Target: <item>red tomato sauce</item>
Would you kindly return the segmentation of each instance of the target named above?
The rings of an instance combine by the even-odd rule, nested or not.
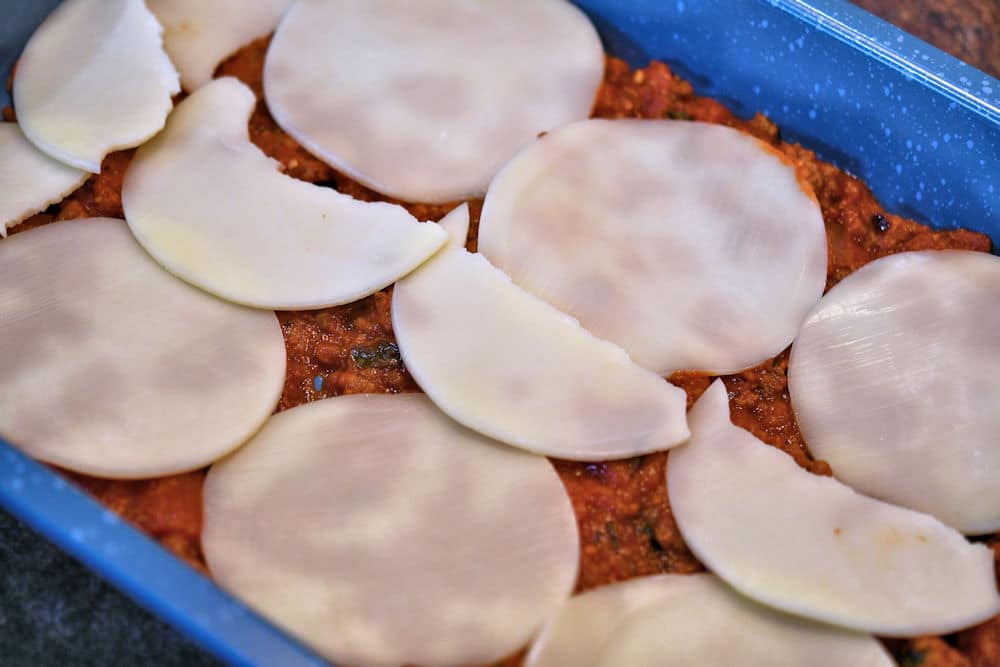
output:
[[[811,150],[781,141],[779,129],[761,114],[741,120],[715,100],[694,95],[691,84],[675,76],[666,64],[654,62],[644,69],[632,70],[623,61],[608,57],[604,82],[595,101],[594,116],[608,118],[666,118],[726,124],[758,137],[780,153],[815,194],[823,212],[828,238],[828,288],[864,264],[892,252],[944,248],[989,251],[992,244],[987,236],[966,230],[936,230],[885,211],[864,183],[816,157]],[[598,463],[553,461],[571,499],[578,520],[581,540],[579,591],[638,576],[665,572],[694,573],[704,569],[683,542],[671,512],[665,482],[666,452],[627,460]],[[286,343],[288,372],[278,411],[325,397],[354,393],[420,391],[401,361],[391,327],[391,288],[352,304],[315,311],[278,313]],[[196,568],[207,572],[200,546],[203,470],[182,475],[142,481],[110,481],[66,473],[94,496]],[[829,476],[829,466],[812,458],[794,420],[787,392],[787,351],[751,370],[723,377],[729,392],[733,421],[767,443],[788,452],[805,470]],[[951,637],[926,637],[886,642],[901,664],[920,664],[926,667],[1000,665],[1000,621],[1000,617]],[[292,177],[333,187],[360,200],[389,201],[314,158],[276,125],[261,100],[249,122],[250,138]],[[131,150],[108,155],[100,172],[67,199],[13,229],[12,233],[58,220],[92,216],[123,217],[120,192]],[[217,76],[236,76],[262,97],[262,67],[268,41],[265,37],[240,50],[219,67]],[[679,372],[668,379],[688,392],[688,407],[710,385],[711,376]],[[400,202],[420,220],[437,220],[458,203],[430,205]],[[482,200],[471,202],[470,250],[474,250]],[[500,664],[512,667],[521,663],[521,653]],[[1000,535],[989,539],[1000,559]]]

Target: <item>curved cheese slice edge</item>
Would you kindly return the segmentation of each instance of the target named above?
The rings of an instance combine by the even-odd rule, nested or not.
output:
[[[6,237],[8,228],[58,202],[85,182],[89,173],[69,166],[48,157],[26,139],[16,123],[2,122],[0,126],[0,190],[3,194],[0,204],[0,237]]]
[[[393,293],[392,320],[401,355],[411,376],[442,410],[465,426],[509,444],[555,457],[578,460],[602,460],[627,457],[670,448],[688,439],[685,392],[632,362],[623,350],[584,331],[576,321],[513,285],[507,277],[478,254],[471,254],[457,243],[444,249],[419,269],[397,283]],[[453,229],[467,225],[468,209],[463,205],[445,217],[441,225]]]
[[[473,3],[456,0],[423,0],[418,3],[384,3],[376,13],[368,0],[304,1],[293,3],[277,28],[266,57],[263,79],[266,102],[277,124],[313,154],[376,191],[402,200],[441,203],[481,196],[500,167],[537,134],[589,116],[604,73],[604,52],[597,32],[584,13],[566,0],[495,0]]]
[[[247,122],[256,102],[252,91],[234,78],[220,78],[200,88],[177,107],[163,133],[138,151],[125,177],[122,196],[126,219],[139,242],[172,273],[225,299],[256,307],[280,309],[312,309],[351,302],[382,289],[419,265],[444,244],[447,235],[435,225],[422,225],[400,205],[362,202],[328,188],[299,181],[279,173],[277,165],[249,141]]]
[[[245,308],[216,299],[164,272],[135,242],[123,220],[83,219],[56,223],[23,232],[0,242],[0,375],[4,399],[0,404],[0,433],[34,457],[82,473],[109,478],[144,478],[173,474],[203,467],[241,445],[270,416],[283,390],[286,361],[282,331],[274,313]]]
[[[784,649],[799,648],[812,651],[812,657],[827,661],[818,663],[774,659],[785,654],[765,653],[759,657],[772,659],[767,664],[793,664],[889,666],[894,664],[879,643],[870,636],[820,625],[762,607],[740,596],[715,577],[707,574],[684,575],[667,574],[641,577],[587,591],[571,598],[548,620],[526,656],[525,667],[597,667],[604,655],[606,664],[633,666],[634,662],[624,661],[615,662],[607,657],[610,651],[621,651],[636,644],[659,648],[694,640],[683,654],[662,651],[656,658],[664,660],[671,656],[678,664],[719,665],[725,667],[739,662],[714,663],[711,659],[718,637],[733,627],[747,628],[738,635],[748,638],[752,646],[740,645],[745,660],[761,653],[757,640],[776,641]],[[665,614],[678,614],[669,624],[659,624],[660,632],[653,636],[646,635],[645,613],[658,614],[662,609]],[[704,607],[705,614],[692,613],[695,606]]]
[[[814,455],[829,462],[838,478],[863,493],[933,515],[966,534],[981,534],[1000,530],[1000,374],[1000,257],[973,251],[926,251],[895,254],[873,261],[839,283],[820,302],[806,320],[793,347],[788,367],[789,391],[799,426]]]
[[[192,92],[209,81],[219,63],[239,48],[256,38],[266,35],[274,29],[291,0],[257,0],[248,3],[243,0],[147,0],[148,7],[164,28],[164,48],[179,72],[181,83],[185,91]]]
[[[724,374],[755,366],[788,347],[807,313],[821,297],[826,280],[827,246],[823,216],[810,187],[772,146],[733,128],[697,122],[659,120],[589,119],[551,131],[520,152],[490,183],[480,220],[479,251],[520,286],[572,316],[595,335],[622,346],[636,362],[662,375],[684,370]]]
[[[204,551],[216,581],[338,664],[393,667],[406,663],[448,666],[492,663],[524,646],[544,620],[569,597],[577,576],[579,541],[573,508],[556,472],[546,459],[489,440],[448,419],[423,395],[354,395],[321,400],[275,415],[249,444],[211,469],[205,484]]]
[[[592,664],[596,667],[686,667],[690,665],[709,667],[729,667],[737,664],[749,667],[770,667],[774,665],[810,665],[814,667],[892,667],[895,663],[879,641],[870,635],[852,632],[805,620],[763,607],[740,595],[711,575],[695,575],[702,585],[690,585],[674,599],[654,602],[620,621],[596,659],[574,665]]]
[[[667,473],[668,492],[673,512],[686,543],[706,566],[740,592],[761,603],[808,618],[889,637],[942,634],[968,627],[1000,612],[1000,596],[995,583],[992,552],[984,545],[968,543],[958,532],[929,516],[860,495],[834,479],[814,475],[798,467],[788,455],[763,443],[730,422],[726,388],[717,380],[689,412],[692,435],[688,444],[671,452]]]
[[[51,13],[31,37],[20,59],[13,87],[14,103],[24,135],[38,148],[61,163],[99,174],[103,157],[113,151],[137,146],[160,131],[172,106],[172,96],[180,91],[178,76],[162,47],[161,27],[142,0],[67,0]]]

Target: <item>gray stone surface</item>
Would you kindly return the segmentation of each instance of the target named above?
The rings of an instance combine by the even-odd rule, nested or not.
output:
[[[0,510],[0,667],[105,667],[109,666],[192,667],[219,667],[223,664],[95,576],[80,564],[40,537],[11,515]]]

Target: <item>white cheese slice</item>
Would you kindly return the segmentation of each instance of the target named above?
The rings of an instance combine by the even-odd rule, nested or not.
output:
[[[374,4],[369,0],[300,0],[290,7],[277,29],[266,58],[263,80],[266,102],[277,123],[315,155],[377,191],[408,201],[444,202],[480,196],[501,166],[539,133],[589,116],[604,71],[604,52],[596,31],[582,12],[565,0],[388,0]]]
[[[524,667],[595,667],[604,646],[626,619],[639,610],[662,603],[675,602],[713,585],[711,575],[679,575],[665,574],[636,578],[600,587],[572,597],[562,605],[556,614],[549,618],[533,643],[525,659]]]
[[[565,665],[607,667],[730,667],[737,665],[748,667],[771,667],[775,665],[822,667],[891,667],[896,664],[879,642],[870,635],[846,631],[798,618],[763,607],[739,595],[711,575],[693,575],[695,580],[668,600],[652,604],[618,622],[613,635],[596,656],[583,662],[561,663]],[[663,582],[674,586],[681,577],[676,576]]]
[[[273,313],[243,308],[214,298],[165,273],[136,243],[122,220],[83,219],[42,226],[0,242],[0,416],[0,433],[34,457],[78,472],[109,478],[145,478],[181,472],[205,466],[240,445],[269,417],[277,402],[284,384],[285,352],[280,325]]]
[[[781,352],[792,340],[804,318],[822,294],[826,280],[827,250],[823,217],[814,196],[773,148],[752,137],[727,127],[693,122],[593,119],[549,132],[513,159],[490,184],[479,225],[479,251],[520,286],[577,319],[595,335],[621,345],[637,363],[663,375],[680,370],[698,370],[720,374],[749,368]]]
[[[421,224],[399,205],[362,202],[332,189],[298,181],[279,172],[279,166],[249,141],[247,121],[256,103],[252,91],[234,78],[221,78],[208,83],[182,102],[171,116],[163,133],[138,151],[125,177],[122,198],[126,219],[139,242],[173,274],[223,298],[255,307],[282,309],[311,309],[351,302],[385,287],[423,262],[446,241],[446,234],[434,225]]]
[[[2,122],[0,126],[0,194],[0,237],[6,237],[7,228],[59,201],[76,189],[86,180],[89,174],[54,160],[38,150],[24,136],[16,123]]]
[[[731,423],[725,385],[717,380],[690,411],[691,441],[671,452],[666,474],[671,507],[686,543],[706,566],[739,591],[761,603],[792,613],[853,629],[894,637],[947,633],[973,625],[1000,612],[1000,600],[995,581],[992,551],[982,544],[970,544],[959,533],[930,516],[862,496],[833,478],[814,475],[798,467],[791,457]]]
[[[164,28],[163,40],[164,48],[179,72],[181,84],[186,91],[191,92],[211,80],[214,70],[221,61],[238,49],[254,39],[272,32],[291,0],[170,0],[147,0],[147,4]]]
[[[391,317],[402,357],[413,378],[442,410],[464,425],[503,442],[547,455],[574,460],[600,460],[622,458],[670,448],[687,439],[685,392],[635,364],[620,347],[593,337],[574,320],[517,287],[479,254],[470,254],[457,240],[395,286]],[[464,205],[448,215],[442,224],[452,230],[467,225],[468,208]]]
[[[65,164],[99,174],[103,157],[110,152],[139,145],[161,130],[172,105],[171,97],[180,90],[178,76],[162,47],[161,27],[142,0],[65,0],[43,23],[31,37],[20,59],[13,87],[13,96],[19,122],[26,137],[42,151]]]
[[[424,395],[352,395],[322,400],[278,414],[241,450],[211,468],[204,489],[205,508],[203,542],[206,559],[216,581],[338,664],[394,667],[406,663],[444,667],[495,662],[523,646],[542,623],[570,596],[577,575],[579,542],[575,516],[559,477],[547,460],[488,440],[445,417]]]
[[[892,255],[870,263],[835,286],[812,311],[793,346],[789,368],[789,387],[796,418],[813,454],[829,462],[837,477],[861,492],[935,516],[963,532],[973,534],[1000,531],[1000,277],[1000,257],[969,251],[927,251]]]

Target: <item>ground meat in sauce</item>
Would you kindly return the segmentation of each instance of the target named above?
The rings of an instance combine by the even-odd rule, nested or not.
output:
[[[864,184],[800,146],[781,142],[777,127],[761,114],[747,120],[737,118],[716,100],[695,96],[689,83],[673,75],[667,65],[655,62],[645,69],[631,70],[623,61],[609,57],[593,115],[610,118],[668,118],[722,123],[752,134],[778,149],[816,193],[826,224],[829,247],[828,288],[865,263],[896,251],[944,248],[990,251],[991,243],[985,235],[963,230],[938,231],[884,211]],[[571,498],[580,528],[581,556],[578,592],[637,576],[664,572],[691,573],[704,569],[682,540],[670,510],[665,481],[668,454],[660,453],[628,460],[599,463],[552,461]],[[308,312],[278,313],[286,342],[288,373],[278,411],[321,398],[351,393],[419,391],[397,354],[390,316],[391,288],[349,305]],[[115,511],[161,541],[164,546],[202,571],[206,570],[200,544],[202,471],[159,479],[134,482],[100,480],[73,474],[69,476]],[[791,455],[802,467],[816,474],[830,475],[829,465],[813,460],[793,418],[786,383],[787,351],[755,368],[725,377],[734,423]],[[948,638],[927,637],[886,642],[900,664],[930,667],[1000,665],[1000,617]],[[249,123],[251,139],[295,178],[333,187],[362,200],[387,200],[312,157],[276,125],[260,101]],[[64,201],[11,230],[11,234],[56,220],[93,216],[122,217],[120,189],[131,151],[109,154],[99,173]],[[217,73],[242,79],[261,97],[261,72],[268,39],[253,42],[221,65]],[[689,407],[711,382],[710,376],[679,372],[668,379],[687,392]],[[403,204],[420,220],[439,219],[455,205]],[[482,200],[471,202],[470,250],[474,250]],[[523,651],[499,664],[510,667],[521,664]],[[1000,561],[1000,535],[992,543]]]

